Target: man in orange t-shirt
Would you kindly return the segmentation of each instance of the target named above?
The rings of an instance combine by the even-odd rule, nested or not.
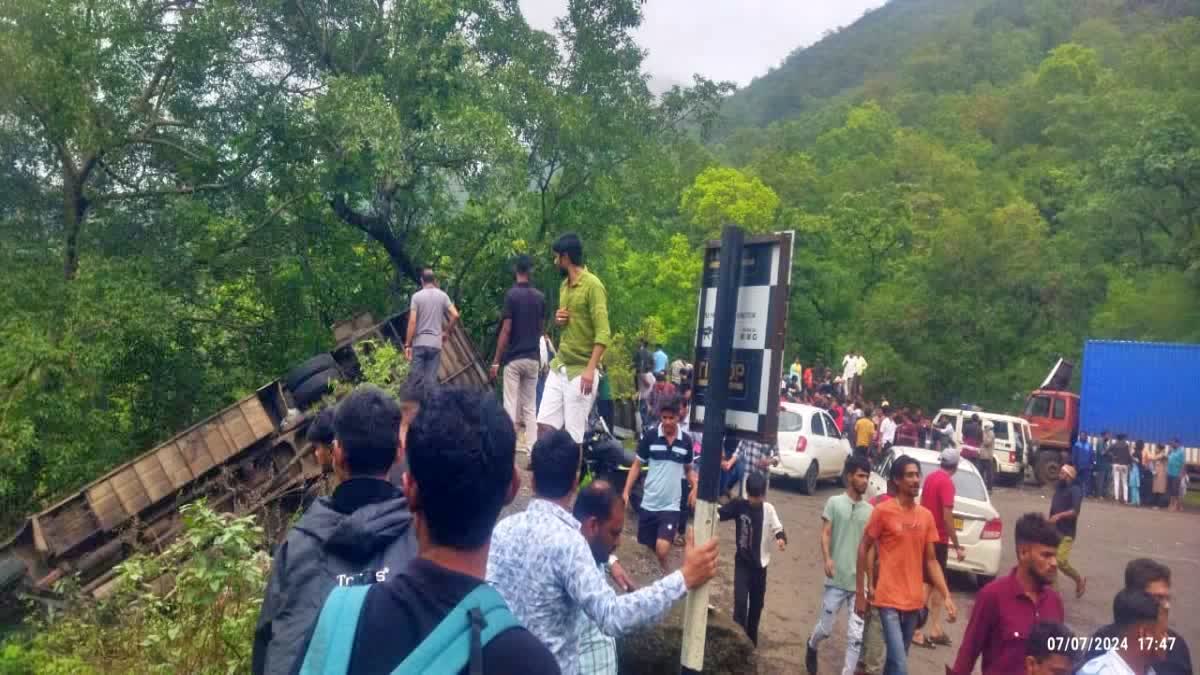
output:
[[[941,593],[949,623],[956,621],[957,609],[950,595],[933,546],[940,540],[932,514],[916,502],[921,483],[920,464],[908,455],[901,455],[891,465],[890,478],[896,489],[896,497],[877,506],[870,516],[859,547],[856,580],[856,612],[865,616],[868,601],[878,610],[887,650],[885,675],[907,675],[907,651],[924,605],[924,580],[927,575],[935,589]],[[873,576],[868,565],[868,553],[872,547],[877,547],[879,575]],[[869,586],[864,583],[864,577],[869,577]]]

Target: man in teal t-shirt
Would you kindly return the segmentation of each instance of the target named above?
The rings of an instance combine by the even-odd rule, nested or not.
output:
[[[806,667],[809,675],[817,673],[817,648],[822,641],[830,636],[837,613],[844,607],[848,614],[845,672],[855,672],[862,644],[863,621],[854,611],[858,547],[873,507],[864,499],[871,468],[865,459],[855,456],[847,459],[844,469],[846,493],[829,498],[822,514],[823,526],[821,545],[826,578],[820,617],[807,644]]]

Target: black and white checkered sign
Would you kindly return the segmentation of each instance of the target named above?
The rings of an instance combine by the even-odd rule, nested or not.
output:
[[[765,442],[775,442],[779,404],[779,385],[782,373],[793,242],[792,231],[771,235],[747,238],[744,244],[737,307],[728,406],[726,417],[727,425],[743,436]],[[720,241],[713,241],[706,248],[697,324],[692,423],[694,429],[703,425],[705,392],[708,385],[708,355],[712,342],[720,258]]]

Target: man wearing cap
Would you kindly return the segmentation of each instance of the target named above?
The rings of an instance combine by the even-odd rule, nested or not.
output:
[[[953,514],[956,491],[952,478],[957,469],[960,459],[958,448],[948,447],[940,452],[940,468],[930,473],[926,479],[921,494],[921,505],[931,512],[937,531],[939,541],[933,545],[937,561],[945,577],[950,546],[954,548],[957,559],[961,561],[965,558],[965,551],[958,541]],[[929,595],[929,617],[927,625],[926,638],[932,644],[949,645],[949,640],[941,625],[941,611],[944,599],[936,597],[940,594],[935,588]]]
[[[1057,550],[1058,569],[1074,581],[1077,598],[1082,597],[1086,589],[1087,580],[1071,564],[1069,559],[1077,529],[1077,523],[1083,500],[1083,488],[1075,482],[1076,469],[1067,463],[1061,467],[1059,479],[1051,502],[1049,522],[1054,525],[1062,537]]]

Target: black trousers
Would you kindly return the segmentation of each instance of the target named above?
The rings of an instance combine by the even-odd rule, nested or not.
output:
[[[679,536],[686,538],[686,534],[691,513],[691,508],[689,504],[690,488],[690,484],[685,478],[681,485],[681,497],[677,530]]]
[[[969,459],[979,472],[988,490],[992,490],[994,478],[994,461],[980,458]]]
[[[747,563],[739,559],[735,564],[734,595],[734,621],[744,628],[748,637],[757,645],[758,628],[764,604],[767,578],[767,569],[756,564]]]

